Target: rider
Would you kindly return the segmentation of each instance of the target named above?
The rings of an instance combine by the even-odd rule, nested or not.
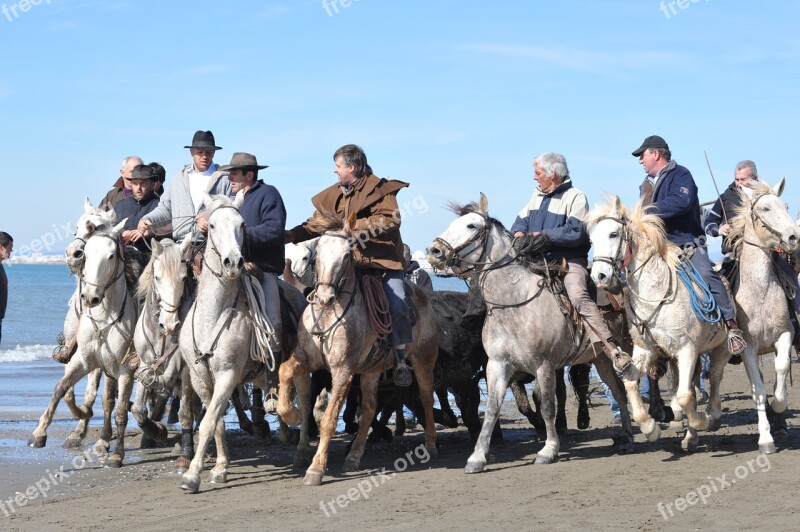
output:
[[[591,245],[583,220],[588,211],[588,202],[583,192],[573,186],[564,155],[548,152],[537,156],[533,162],[535,168],[534,177],[538,185],[527,205],[519,213],[510,231],[517,240],[514,244],[535,242],[548,260],[566,259],[568,271],[564,279],[564,287],[569,299],[588,326],[588,333],[595,350],[601,349],[612,360],[618,372],[623,372],[631,365],[631,357],[616,345],[597,305],[588,292],[588,253]]]
[[[406,350],[412,339],[412,324],[405,291],[403,250],[400,232],[400,213],[395,195],[409,184],[400,181],[379,178],[373,174],[363,150],[358,145],[349,144],[337,149],[333,156],[338,182],[325,189],[312,198],[312,202],[318,213],[331,212],[346,218],[347,213],[356,212],[356,243],[353,250],[357,268],[379,272],[388,302],[392,324],[391,339],[397,354],[397,365],[394,375],[395,384],[402,386],[411,385],[411,371],[406,359]],[[307,221],[286,232],[285,243],[298,243],[321,235],[312,231]]]
[[[205,193],[231,195],[231,186],[226,173],[213,162],[214,151],[222,149],[216,146],[212,131],[196,131],[191,146],[184,146],[189,149],[194,163],[185,166],[171,182],[162,196],[158,207],[142,218],[138,226],[138,231],[144,231],[153,225],[159,227],[172,221],[172,237],[177,241],[190,232],[192,218],[197,224],[197,228],[200,233],[207,233],[208,217],[204,210],[202,202]]]
[[[137,226],[143,216],[153,211],[159,205],[159,200],[154,191],[157,177],[154,168],[148,165],[138,165],[133,170],[129,178],[132,194],[116,203],[114,209],[118,220],[126,220],[122,234],[122,240],[125,245],[133,245],[149,258],[150,252],[149,243],[152,237],[150,230],[138,231]]]
[[[240,211],[245,223],[244,258],[255,263],[263,272],[262,288],[265,300],[265,312],[274,329],[273,352],[275,363],[273,370],[267,372],[268,397],[277,399],[277,368],[282,360],[282,325],[280,299],[277,276],[282,273],[284,265],[284,235],[286,219],[286,212],[281,195],[274,186],[266,184],[258,178],[258,171],[268,167],[264,165],[259,165],[255,156],[247,153],[239,152],[233,154],[230,164],[222,166],[220,170],[229,172],[228,178],[235,194],[242,193],[244,196]],[[267,411],[273,411],[270,407],[274,402],[267,401]]]
[[[665,140],[661,136],[653,135],[645,139],[640,147],[631,153],[638,158],[647,175],[639,190],[648,213],[655,214],[663,220],[667,238],[673,243],[680,246],[709,287],[728,329],[728,345],[731,355],[739,355],[745,349],[746,345],[743,335],[735,320],[735,310],[718,273],[713,270],[706,248],[701,219],[697,187],[689,170],[671,159],[671,153]]]
[[[722,236],[723,268],[725,272],[727,265],[731,265],[735,259],[732,255],[733,251],[727,237],[731,230],[730,221],[741,204],[742,197],[738,190],[745,188],[751,188],[752,182],[758,180],[758,173],[755,163],[750,160],[743,160],[736,164],[734,175],[735,179],[717,200],[704,221],[706,234],[713,237]],[[787,274],[787,278],[793,281],[795,292],[795,297],[789,310],[795,310],[791,317],[795,328],[795,346],[800,352],[800,328],[798,324],[798,316],[800,316],[800,293],[798,289],[796,272],[783,253],[777,253],[774,257],[777,265]]]

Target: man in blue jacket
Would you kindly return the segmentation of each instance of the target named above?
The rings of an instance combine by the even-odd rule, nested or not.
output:
[[[274,401],[277,397],[277,367],[282,361],[282,326],[279,289],[277,278],[283,271],[285,265],[284,254],[284,236],[286,220],[286,212],[281,195],[274,186],[266,184],[258,178],[258,171],[268,166],[259,165],[255,156],[247,153],[238,152],[233,154],[230,164],[221,167],[220,172],[229,172],[228,177],[234,194],[242,193],[244,197],[240,212],[245,221],[244,258],[256,264],[263,271],[263,280],[261,284],[265,300],[265,312],[275,330],[273,349],[276,364],[275,371],[267,372],[268,399],[265,405],[267,411],[274,411]]]
[[[596,351],[601,348],[614,364],[617,371],[622,372],[630,366],[631,357],[618,346],[614,347],[614,341],[597,305],[588,292],[588,254],[591,244],[584,222],[588,209],[588,202],[583,192],[573,186],[564,155],[547,152],[534,158],[535,176],[538,186],[529,202],[520,212],[511,228],[514,237],[535,241],[538,248],[544,251],[545,258],[552,260],[566,259],[568,270],[564,280],[564,286],[569,299],[588,326],[588,333]]]
[[[667,238],[676,245],[680,246],[708,285],[719,308],[728,330],[728,344],[730,353],[736,357],[747,347],[743,335],[735,320],[735,310],[718,273],[713,270],[706,247],[698,196],[698,189],[689,170],[672,160],[668,145],[662,137],[654,135],[645,139],[640,147],[631,153],[638,158],[648,176],[640,189],[649,213],[659,216],[664,222]]]

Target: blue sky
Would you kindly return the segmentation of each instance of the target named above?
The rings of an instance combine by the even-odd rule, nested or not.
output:
[[[42,0],[36,5],[0,0],[0,42],[3,52],[0,73],[0,122],[3,128],[0,203],[0,228],[14,235],[16,250],[40,240],[55,240],[50,252],[61,253],[68,241],[61,226],[76,221],[86,194],[96,203],[116,179],[121,157],[132,154],[164,164],[169,180],[190,158],[184,147],[197,129],[211,129],[221,147],[214,161],[225,165],[234,151],[249,151],[271,167],[261,175],[283,194],[291,227],[311,214],[310,196],[334,181],[332,153],[346,142],[362,145],[376,174],[412,183],[398,198],[404,208],[403,237],[415,251],[426,247],[453,219],[443,206],[448,200],[471,201],[482,191],[489,197],[491,214],[509,226],[533,190],[531,159],[544,150],[565,154],[575,184],[587,194],[591,206],[613,192],[632,204],[644,173],[631,153],[647,135],[660,134],[669,142],[674,158],[693,172],[704,201],[715,197],[703,154],[707,150],[720,189],[730,184],[735,163],[753,158],[767,182],[787,177],[785,196],[793,216],[800,207],[800,167],[794,157],[797,131],[800,2],[696,1],[608,1],[353,0],[325,8],[321,0],[265,0],[168,2],[108,0]]]

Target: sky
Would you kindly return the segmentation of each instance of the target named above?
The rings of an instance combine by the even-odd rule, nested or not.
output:
[[[403,217],[402,236],[414,251],[424,249],[453,219],[445,203],[476,201],[481,191],[488,197],[490,214],[509,226],[534,190],[532,158],[550,150],[565,155],[574,184],[586,193],[591,207],[613,193],[633,205],[644,173],[631,153],[649,134],[665,137],[677,162],[692,170],[703,202],[717,197],[704,154],[709,160],[720,191],[730,184],[737,161],[754,159],[762,179],[772,183],[787,177],[784,197],[793,216],[800,208],[800,165],[793,156],[797,135],[800,1],[649,0],[624,1],[344,0],[133,1],[121,0],[0,0],[0,229],[13,235],[16,251],[64,252],[87,195],[96,205],[118,177],[121,158],[132,154],[165,165],[168,184],[190,157],[186,148],[196,130],[212,130],[220,147],[214,162],[226,164],[235,150],[252,153],[270,167],[259,176],[279,189],[287,206],[288,228],[302,222],[312,213],[311,196],[334,182],[332,153],[344,143],[362,145],[376,175],[412,183],[397,196]]]

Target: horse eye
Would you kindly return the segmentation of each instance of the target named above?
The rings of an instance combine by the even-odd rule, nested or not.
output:
[[[619,237],[619,233],[615,231],[616,232],[612,232],[609,236],[609,238],[617,238]]]
[[[155,274],[154,279],[158,282],[160,282],[160,276],[156,275]]]
[[[474,224],[468,224],[467,227],[469,229],[474,229],[476,228]]]
[[[243,221],[240,225],[240,228],[243,229],[245,228],[245,225]]]
[[[209,223],[209,227],[212,229],[216,228],[215,227],[215,224],[211,223]]]

